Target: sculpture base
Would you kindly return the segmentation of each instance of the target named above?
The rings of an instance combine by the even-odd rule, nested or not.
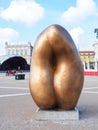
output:
[[[74,108],[76,109],[70,110],[63,110],[57,109],[49,110],[45,110],[37,109],[35,117],[36,120],[52,120],[50,121],[55,120],[79,120],[79,111],[77,107]]]

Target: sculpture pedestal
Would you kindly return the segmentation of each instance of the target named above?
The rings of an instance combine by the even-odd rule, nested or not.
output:
[[[50,121],[55,120],[60,120],[58,121],[63,120],[79,120],[79,111],[76,106],[75,109],[71,110],[65,110],[67,111],[63,110],[58,109],[60,110],[56,109],[50,110],[43,110],[39,109],[36,111],[35,118],[37,120],[52,120]]]

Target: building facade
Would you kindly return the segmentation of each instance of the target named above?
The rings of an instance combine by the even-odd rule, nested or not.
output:
[[[26,44],[12,44],[14,45],[8,44],[8,42],[6,42],[5,45],[5,49],[6,55],[17,55],[22,57],[28,62],[26,63],[30,65],[31,61],[31,57],[33,48],[30,42],[29,42]]]
[[[93,51],[80,51],[80,54],[82,62],[86,62],[86,63],[90,62],[94,62],[95,56],[95,52]]]
[[[80,53],[79,51],[82,62],[84,66],[84,70],[88,70],[93,69],[91,70],[95,69],[95,52],[93,51],[80,51]]]
[[[6,55],[17,55],[23,57],[26,61],[29,66],[31,64],[31,60],[33,48],[30,42],[29,42],[26,44],[13,44],[15,45],[8,44],[6,41],[5,45],[5,49]],[[93,44],[94,50],[95,51],[90,50],[86,51],[79,51],[80,55],[84,68],[84,70],[98,70],[98,42],[96,42]]]

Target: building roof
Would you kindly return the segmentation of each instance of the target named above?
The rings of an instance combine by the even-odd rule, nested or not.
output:
[[[90,50],[91,51],[87,50],[85,51],[79,51],[79,53],[96,53],[94,51]]]
[[[8,59],[13,57],[20,56],[18,55],[2,55],[4,56],[0,56],[0,64],[1,64]]]

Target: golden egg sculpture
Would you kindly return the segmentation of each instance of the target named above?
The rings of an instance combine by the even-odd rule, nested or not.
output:
[[[55,108],[55,107],[66,110],[70,110],[74,108],[76,105],[80,96],[81,91],[83,86],[84,76],[84,72],[82,63],[79,54],[75,45],[69,33],[62,26],[54,24],[48,27],[43,31],[41,33],[38,37],[36,41],[33,49],[31,65],[30,72],[30,82],[29,80],[30,86],[30,92],[35,102],[38,106],[39,108],[44,110],[51,109]]]

